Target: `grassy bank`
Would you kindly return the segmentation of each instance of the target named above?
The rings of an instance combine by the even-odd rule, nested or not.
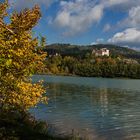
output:
[[[24,118],[17,114],[15,114],[11,112],[7,113],[0,113],[0,140],[78,140],[82,139],[77,137],[78,136],[68,136],[70,137],[61,136],[61,137],[53,135],[50,135],[48,129],[49,131],[49,127],[47,123],[39,121],[37,121],[32,117],[29,114],[24,117]]]

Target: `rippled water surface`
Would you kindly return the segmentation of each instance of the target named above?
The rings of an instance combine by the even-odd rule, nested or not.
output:
[[[46,86],[48,87],[47,90],[48,97],[50,98],[48,106],[42,105],[38,105],[38,108],[32,109],[31,111],[38,119],[45,120],[51,124],[57,129],[57,133],[64,134],[71,134],[73,129],[75,133],[79,133],[80,136],[88,138],[91,140],[140,140],[140,80],[117,79],[93,78],[72,77],[54,76],[37,75],[33,77],[33,81],[37,81],[43,79]]]

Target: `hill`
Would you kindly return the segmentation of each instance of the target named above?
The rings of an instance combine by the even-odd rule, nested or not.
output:
[[[117,55],[123,56],[127,58],[130,58],[138,60],[140,63],[140,52],[132,49],[118,46],[114,45],[106,44],[90,45],[85,46],[79,45],[63,44],[52,44],[47,46],[46,46],[44,50],[49,54],[53,54],[58,53],[62,55],[63,56],[72,56],[80,58],[83,58],[87,53],[91,53],[93,49],[95,49],[106,48],[110,50],[110,54],[113,56],[119,56]]]
[[[84,46],[65,44],[53,44],[45,47],[44,49],[48,54],[50,57],[47,58],[45,62],[46,68],[44,71],[45,74],[72,75],[82,76],[87,77],[108,77],[112,78],[116,77],[131,78],[140,78],[140,52],[133,50],[129,48],[126,48],[113,45],[106,45],[102,44],[96,45],[90,45]],[[92,54],[93,49],[97,49],[98,50],[102,48],[106,48],[110,50],[110,57],[97,57],[93,55]],[[57,54],[55,53],[59,54],[61,55],[55,55]]]

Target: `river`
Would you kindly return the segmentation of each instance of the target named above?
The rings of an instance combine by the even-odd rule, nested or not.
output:
[[[44,84],[47,88],[46,93],[48,95],[49,99],[48,105],[39,104],[37,108],[32,109],[31,112],[36,118],[47,122],[56,128],[56,133],[64,135],[66,134],[70,134],[73,132],[83,137],[85,137],[91,140],[140,140],[140,80],[124,79],[95,78],[78,77],[62,76],[35,75],[33,78],[33,82],[40,80],[44,80]]]

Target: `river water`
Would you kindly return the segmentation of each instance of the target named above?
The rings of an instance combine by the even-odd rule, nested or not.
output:
[[[76,77],[60,76],[35,75],[33,78],[34,83],[39,80],[44,80],[44,84],[47,88],[46,93],[49,97],[49,101],[48,105],[39,104],[38,107],[31,110],[32,113],[36,118],[47,122],[55,127],[58,134],[62,135],[74,133],[81,136],[91,140],[140,140],[140,80],[124,79],[95,78]]]

